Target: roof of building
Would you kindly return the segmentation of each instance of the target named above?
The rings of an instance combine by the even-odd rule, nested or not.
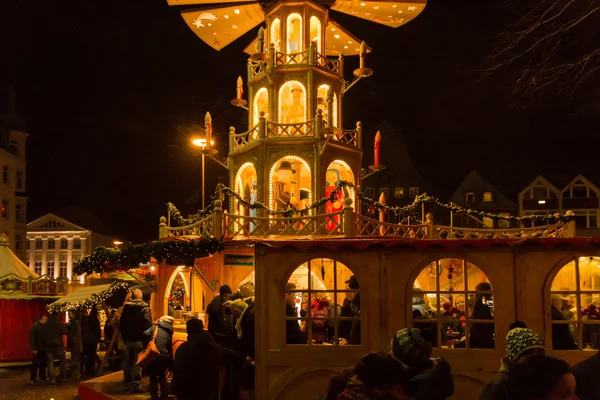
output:
[[[465,194],[468,192],[475,192],[478,196],[485,192],[492,192],[494,197],[492,202],[489,207],[501,209],[517,208],[517,204],[504,194],[488,181],[477,171],[473,169],[466,176],[450,197],[451,202],[461,205],[465,203]],[[481,202],[478,198],[477,203]]]
[[[58,221],[59,223],[72,225],[83,230],[88,230],[92,232],[112,237],[117,237],[113,231],[102,221],[86,208],[82,206],[75,205],[66,207],[54,213],[48,213],[35,220],[28,223],[28,230],[36,230],[35,226],[37,222],[50,216],[57,217],[64,221]]]
[[[12,252],[8,246],[8,243],[6,235],[0,235],[0,278],[10,274],[13,274],[18,277],[24,279],[31,277],[35,279],[39,278],[38,274],[28,267]]]

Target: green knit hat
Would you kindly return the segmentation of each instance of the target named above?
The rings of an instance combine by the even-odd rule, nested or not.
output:
[[[520,356],[526,351],[537,348],[544,349],[544,342],[542,338],[532,330],[525,328],[514,328],[507,334],[506,341],[506,351],[508,359],[512,362],[517,361]]]
[[[395,333],[391,341],[391,351],[393,356],[394,356],[407,366],[411,366],[418,365],[430,357],[432,350],[432,343],[421,336],[421,330],[417,328],[404,328]]]

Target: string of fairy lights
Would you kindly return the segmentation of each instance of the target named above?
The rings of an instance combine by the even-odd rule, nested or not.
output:
[[[437,198],[424,194],[417,195],[411,204],[404,206],[391,206],[382,203],[363,194],[356,185],[346,181],[341,181],[338,185],[339,189],[353,188],[359,200],[368,206],[384,212],[394,213],[396,216],[417,211],[424,205],[432,205],[439,208],[445,209],[457,214],[469,215],[496,220],[517,221],[537,221],[554,220],[561,224],[573,219],[575,215],[561,214],[557,213],[541,215],[530,215],[520,216],[504,215],[477,210],[443,202]],[[311,211],[324,205],[329,201],[335,201],[338,191],[334,191],[328,196],[314,202],[308,207],[299,210],[291,204],[287,210],[272,210],[261,202],[251,203],[243,198],[240,194],[222,184],[218,184],[209,206],[188,218],[183,218],[175,206],[171,202],[166,205],[175,223],[181,226],[192,224],[204,218],[214,210],[214,200],[222,199],[223,195],[236,198],[238,203],[252,210],[261,209],[268,215],[285,217],[304,216]]]
[[[129,284],[125,282],[115,282],[107,289],[101,292],[92,294],[90,297],[79,301],[60,303],[56,302],[46,306],[49,313],[57,313],[71,311],[75,311],[84,308],[90,308],[107,300],[119,292],[129,290]]]

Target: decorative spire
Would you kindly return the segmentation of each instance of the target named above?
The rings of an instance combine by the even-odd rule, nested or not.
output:
[[[10,240],[9,236],[5,233],[1,233],[3,234],[0,234],[0,246],[8,247],[10,244]]]

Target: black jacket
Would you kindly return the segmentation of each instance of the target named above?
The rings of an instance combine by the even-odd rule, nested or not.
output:
[[[156,327],[158,327],[155,344],[160,354],[158,357],[168,360],[172,360],[173,356],[172,349],[172,345],[173,329],[172,325],[168,323],[163,321],[159,321],[156,325],[149,328],[144,332],[145,340],[150,341],[154,334]]]
[[[449,397],[454,393],[454,385],[450,365],[444,358],[437,358],[432,368],[426,371],[414,373],[409,381],[408,388],[408,393],[413,400],[444,400]]]
[[[577,383],[575,393],[580,400],[593,400],[600,399],[600,386],[598,383],[598,371],[600,371],[600,352],[596,352],[596,354],[577,364],[573,368],[573,373],[575,376]]]
[[[307,344],[307,340],[301,330],[297,320],[286,320],[286,344]],[[296,317],[296,312],[294,307],[286,303],[286,317]]]
[[[552,324],[552,341],[554,350],[576,350],[578,347],[576,342],[571,334],[568,324]],[[565,320],[564,314],[559,310],[553,306],[551,309],[552,320]]]
[[[505,356],[502,360],[502,366],[497,376],[491,381],[486,384],[480,394],[479,400],[508,400],[508,370],[511,364]]]
[[[233,330],[232,317],[223,310],[220,296],[216,296],[212,301],[207,308],[209,319],[208,331],[212,334],[216,341],[225,345],[229,346],[233,338]]]
[[[143,300],[133,300],[125,304],[120,319],[120,329],[122,338],[124,342],[141,342],[144,338],[143,334],[152,324],[151,311],[148,305]]]
[[[70,321],[69,326],[69,331],[67,337],[67,347],[71,349],[72,352],[78,351],[82,351],[82,330],[80,320],[77,318],[75,318]]]
[[[63,335],[67,335],[68,331],[65,325],[58,321],[56,315],[50,315],[48,320],[45,324],[41,326],[40,332],[41,336],[41,343],[44,349],[44,350],[48,350],[57,348],[61,348],[64,346],[63,339]]]
[[[83,321],[83,345],[97,346],[101,338],[101,331],[100,322],[97,315],[90,315],[85,317]]]
[[[33,351],[42,351],[43,349],[41,338],[41,328],[44,326],[38,322],[37,322],[30,328],[29,333],[29,340],[30,346]]]
[[[188,336],[188,341],[179,347],[175,355],[172,386],[179,400],[217,400],[219,396],[219,375],[222,368],[236,360],[237,356],[234,352],[217,344],[210,333],[204,331]]]

